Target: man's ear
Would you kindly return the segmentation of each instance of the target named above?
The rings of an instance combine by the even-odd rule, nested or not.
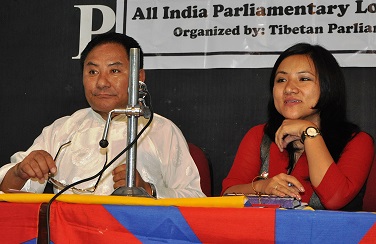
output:
[[[145,82],[145,75],[146,77],[145,70],[144,69],[140,69],[139,72],[139,81]]]

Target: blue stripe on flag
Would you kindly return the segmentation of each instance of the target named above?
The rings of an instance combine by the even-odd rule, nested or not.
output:
[[[153,206],[129,206],[107,205],[103,205],[108,212],[112,214],[113,217],[140,240],[144,243],[160,242],[169,243],[201,243],[184,218],[177,207]]]
[[[321,244],[328,243],[359,243],[372,226],[376,223],[376,214],[364,212],[347,212],[320,210],[315,211],[305,210],[277,210],[276,215],[276,241],[282,243],[317,243]]]

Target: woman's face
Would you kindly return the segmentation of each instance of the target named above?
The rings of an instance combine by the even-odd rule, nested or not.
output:
[[[319,100],[320,94],[319,78],[316,72],[314,64],[309,56],[305,55],[294,55],[286,58],[282,61],[277,70],[275,75],[273,91],[274,104],[278,112],[286,119],[301,119],[308,120],[317,124],[319,124],[319,115],[316,109],[313,109]]]

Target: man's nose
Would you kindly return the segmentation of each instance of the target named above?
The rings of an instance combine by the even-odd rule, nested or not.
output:
[[[106,87],[110,87],[111,85],[111,83],[109,79],[108,75],[102,73],[100,74],[99,75],[97,81],[97,87],[101,88]]]

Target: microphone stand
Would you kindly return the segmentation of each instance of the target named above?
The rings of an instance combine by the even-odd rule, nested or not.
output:
[[[138,119],[139,115],[144,115],[144,109],[140,107],[138,100],[139,98],[139,54],[140,50],[137,48],[131,48],[129,57],[130,61],[130,70],[128,94],[128,104],[126,109],[114,109],[109,113],[104,133],[103,138],[100,143],[101,147],[107,147],[108,143],[106,139],[111,118],[112,113],[124,113],[128,116],[127,125],[127,141],[128,145],[134,141],[137,135]],[[126,159],[127,161],[126,182],[126,186],[120,187],[115,190],[111,195],[124,196],[129,196],[146,197],[153,198],[144,188],[135,186],[135,179],[137,152],[137,143],[136,141],[128,151]]]

